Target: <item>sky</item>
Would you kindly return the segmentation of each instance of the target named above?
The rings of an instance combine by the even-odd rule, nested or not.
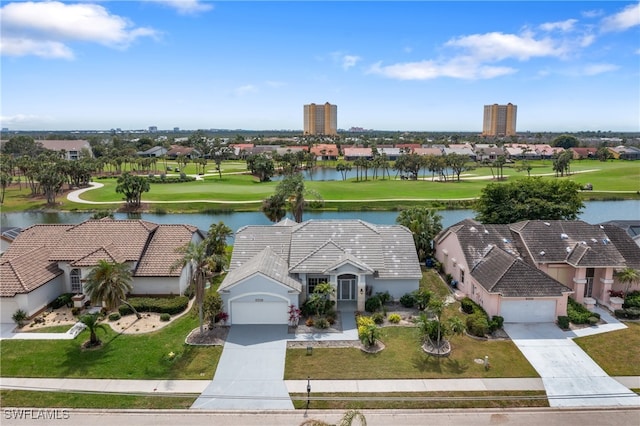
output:
[[[4,1],[0,1],[0,125],[11,130],[129,130],[149,128],[279,130],[302,130],[304,104],[329,102],[338,106],[338,129],[357,127],[377,130],[482,132],[483,105],[512,103],[518,106],[517,131],[640,131],[640,3],[631,1],[469,1],[356,2],[147,0],[143,1]]]

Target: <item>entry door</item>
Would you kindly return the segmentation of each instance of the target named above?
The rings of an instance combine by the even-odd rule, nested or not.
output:
[[[356,292],[356,278],[340,278],[338,282],[338,300],[355,300]]]

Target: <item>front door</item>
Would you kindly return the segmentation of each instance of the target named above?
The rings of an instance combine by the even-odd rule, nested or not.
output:
[[[338,294],[337,296],[338,300],[356,300],[356,280],[355,276],[345,276],[338,278]]]

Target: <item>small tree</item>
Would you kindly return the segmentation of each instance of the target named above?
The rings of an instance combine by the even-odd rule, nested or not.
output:
[[[359,316],[357,319],[357,324],[358,334],[359,338],[363,345],[369,347],[374,345],[376,341],[380,338],[381,333],[380,329],[370,317]]]
[[[27,318],[27,313],[23,310],[22,309],[18,309],[12,316],[13,321],[16,323],[19,328],[21,328],[24,326],[24,322]]]
[[[99,313],[94,313],[92,314],[86,314],[80,317],[80,322],[86,326],[90,333],[89,347],[99,346],[102,342],[98,339],[96,331],[101,330],[106,332],[106,325],[99,323]]]
[[[126,263],[108,262],[104,260],[99,260],[97,266],[93,268],[87,277],[84,287],[93,304],[100,304],[104,303],[106,308],[110,310],[116,309],[120,303],[126,304],[135,314],[138,319],[142,317],[130,303],[126,301],[126,295],[132,291],[133,287],[131,282],[132,278],[131,271]]]
[[[223,302],[220,296],[217,292],[210,292],[204,297],[203,308],[203,314],[206,321],[207,319],[210,328],[212,328],[214,324],[217,315],[222,312]]]
[[[624,286],[624,297],[628,294],[630,286],[636,282],[640,281],[640,273],[635,269],[628,267],[620,271],[616,272],[615,276]]]
[[[149,180],[145,177],[132,175],[128,171],[118,178],[116,189],[115,188],[116,193],[122,193],[125,197],[128,208],[136,208],[140,206],[141,202],[141,197],[143,192],[149,192],[150,188]]]
[[[463,333],[465,329],[464,324],[460,318],[454,317],[444,321],[443,316],[445,305],[442,300],[434,299],[429,302],[428,310],[432,317],[431,319],[425,313],[421,314],[417,322],[419,331],[423,340],[428,346],[429,352],[438,355],[447,355],[450,351],[450,344],[447,337],[453,335],[458,335]]]
[[[317,316],[321,316],[325,314],[327,309],[327,302],[329,301],[329,297],[336,291],[330,283],[326,282],[327,283],[320,283],[316,285],[313,292],[309,297],[307,302],[315,311]]]

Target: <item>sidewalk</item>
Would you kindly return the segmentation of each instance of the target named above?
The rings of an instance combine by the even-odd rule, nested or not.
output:
[[[469,379],[418,379],[396,380],[315,380],[311,378],[310,383],[313,393],[337,392],[356,393],[422,392],[451,391],[501,391],[544,390],[541,378]],[[186,394],[201,394],[211,382],[210,380],[128,380],[106,379],[61,379],[39,378],[0,378],[0,389],[8,389],[42,391],[81,391],[107,393]],[[306,393],[307,380],[284,380],[288,391],[292,393]],[[612,377],[627,388],[640,388],[640,376]]]

